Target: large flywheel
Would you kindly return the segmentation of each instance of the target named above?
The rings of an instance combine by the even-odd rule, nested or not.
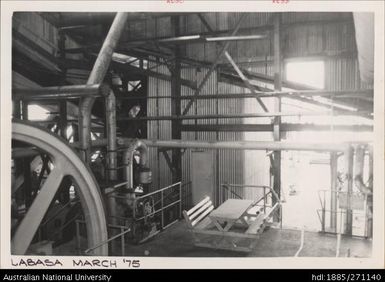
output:
[[[12,254],[22,255],[26,253],[29,247],[36,239],[36,235],[39,228],[53,202],[56,201],[57,193],[64,178],[71,179],[75,190],[76,196],[80,202],[86,228],[88,248],[91,248],[107,240],[107,228],[105,212],[102,197],[97,183],[92,173],[70,146],[63,140],[48,131],[32,125],[26,122],[17,121],[12,123],[12,137],[13,143],[22,144],[23,149],[28,146],[34,150],[43,154],[50,158],[50,171],[47,175],[36,193],[34,194],[31,202],[26,209],[22,217],[15,228],[13,235],[11,244]],[[108,245],[105,244],[93,250],[93,255],[108,255]]]

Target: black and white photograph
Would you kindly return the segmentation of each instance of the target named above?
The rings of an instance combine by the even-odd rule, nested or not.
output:
[[[36,7],[19,0],[7,14],[8,25],[2,23],[1,160],[1,224],[2,266],[29,267],[145,267],[147,261],[156,259],[173,267],[172,261],[191,260],[200,267],[220,266],[221,259],[232,259],[240,264],[247,258],[247,267],[260,267],[254,261],[289,259],[294,266],[300,260],[322,259],[330,267],[336,258],[344,269],[355,263],[372,268],[384,265],[384,237],[383,48],[384,33],[382,1],[364,5],[347,4],[335,9],[319,3],[317,11],[308,1],[267,1],[259,11],[257,1],[248,8],[233,1],[212,1],[212,9],[187,1],[133,1],[99,2],[58,1],[57,8],[46,1]],[[309,3],[301,9],[289,9],[295,2]]]

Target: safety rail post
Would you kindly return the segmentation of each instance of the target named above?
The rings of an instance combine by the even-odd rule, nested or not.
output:
[[[179,184],[179,220],[182,216],[182,185],[180,181]]]
[[[324,189],[323,193],[322,210],[322,219],[321,228],[322,232],[325,232],[325,228],[326,222],[325,224],[326,216],[326,209],[325,211],[326,205],[326,192]]]
[[[165,228],[164,227],[164,215],[163,204],[164,206],[163,197],[163,189],[160,191],[161,195],[161,226],[162,228],[161,229]]]
[[[121,253],[123,257],[125,254],[125,242],[124,233],[125,235],[124,231],[125,231],[123,227],[120,227],[121,235],[122,233],[121,238]]]
[[[76,225],[76,238],[77,248],[77,252],[80,256],[81,253],[80,252],[81,247],[80,244],[80,235],[79,224],[79,220],[77,220],[75,221]]]
[[[266,213],[266,188],[264,185],[263,190],[263,201],[264,213]]]

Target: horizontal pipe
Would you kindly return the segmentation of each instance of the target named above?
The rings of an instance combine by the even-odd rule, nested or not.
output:
[[[373,97],[373,90],[347,91],[335,91],[313,90],[304,90],[302,91],[276,91],[266,92],[244,93],[245,94],[239,93],[217,94],[199,95],[196,99],[228,99],[249,98],[253,98],[258,97],[262,98],[277,97],[283,97],[302,96],[311,97],[315,96],[334,97],[340,97],[347,98],[345,97],[358,98],[363,97],[368,98]],[[170,96],[152,96],[148,97],[144,96],[139,96],[121,97],[128,100],[151,99],[174,99],[189,100],[193,98],[195,99],[192,94],[187,96],[174,97]]]
[[[211,42],[230,41],[253,40],[255,40],[264,39],[268,37],[265,35],[249,35],[231,36],[211,37],[207,37],[200,35],[188,35],[186,36],[172,37],[168,38],[160,39],[156,42],[165,43],[181,43],[202,42]]]
[[[251,40],[255,40],[264,39],[268,37],[265,35],[239,35],[237,36],[231,36],[213,37],[209,37],[205,38],[205,41],[208,42],[213,42],[228,41],[232,41]]]
[[[178,140],[142,140],[147,146],[161,148],[174,148],[219,149],[230,149],[253,150],[287,150],[310,151],[334,151],[339,152],[347,150],[351,146],[347,143],[306,143],[294,142],[272,141],[222,141],[218,142],[214,141],[200,141]],[[132,139],[126,138],[118,138],[118,144],[126,146],[132,143]]]
[[[107,146],[108,142],[107,138],[99,138],[101,139],[92,140],[91,145],[91,147],[103,147]],[[81,146],[80,142],[72,142],[74,143],[70,143],[69,145],[75,148],[81,148]]]
[[[266,132],[273,131],[273,124],[219,124],[196,125],[182,124],[181,127],[181,131],[190,132],[201,131],[205,132],[209,131],[216,132],[224,131],[229,132]],[[329,125],[307,124],[297,124],[283,123],[280,127],[280,131],[284,132],[291,131],[306,131],[304,130],[313,131],[354,131],[358,132],[367,131],[373,131],[373,126],[363,125]]]
[[[90,85],[78,85],[62,86],[54,87],[32,88],[17,88],[12,90],[14,100],[22,99],[26,100],[49,99],[63,99],[78,98],[92,96],[106,96],[108,93],[108,86],[99,84],[94,84]]]
[[[292,112],[278,112],[256,113],[236,114],[230,115],[226,114],[225,116],[220,114],[216,115],[202,115],[180,116],[156,116],[138,117],[134,118],[130,117],[118,117],[117,120],[124,121],[150,120],[185,120],[208,119],[213,119],[236,118],[260,118],[264,117],[287,116],[323,116],[327,115],[331,116],[344,115],[355,115],[355,111],[350,113],[345,111],[340,112],[338,110],[334,111],[328,111],[316,112],[312,111]]]
[[[35,148],[29,147],[31,148],[13,148],[12,151],[12,159],[18,158],[31,157],[36,156],[40,154],[40,152]]]

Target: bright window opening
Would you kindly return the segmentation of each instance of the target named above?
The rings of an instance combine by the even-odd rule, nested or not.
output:
[[[38,105],[28,105],[28,119],[31,120],[46,120],[48,117],[50,113],[48,110]]]
[[[324,84],[325,77],[324,68],[324,61],[304,61],[302,62],[288,62],[286,65],[286,80],[288,81],[302,84],[319,89],[323,89],[325,85]]]

